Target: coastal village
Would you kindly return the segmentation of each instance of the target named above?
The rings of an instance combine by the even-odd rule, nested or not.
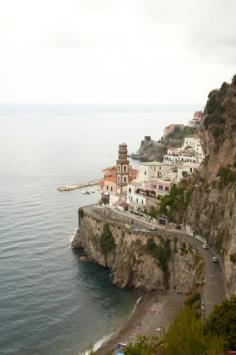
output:
[[[128,149],[127,144],[123,143],[119,145],[118,158],[115,165],[104,169],[102,178],[99,183],[102,197],[100,202],[104,205],[108,205],[124,211],[141,212],[148,212],[152,209],[157,207],[162,197],[170,192],[172,186],[179,183],[182,179],[194,173],[199,167],[204,158],[204,154],[197,134],[193,134],[185,137],[181,147],[169,147],[163,157],[162,161],[156,161],[142,162],[138,165],[138,169],[134,169],[130,164],[128,157]],[[189,122],[187,126],[198,128],[203,118],[203,112],[197,111]],[[177,128],[183,129],[184,125],[173,124],[165,127],[162,141]],[[144,139],[145,143],[151,141],[151,137],[147,135]]]
[[[196,307],[199,317],[204,318],[208,317],[215,305],[221,303],[227,294],[227,285],[221,267],[221,256],[207,244],[207,237],[195,232],[180,219],[171,217],[171,204],[166,204],[166,211],[161,208],[165,199],[174,201],[175,217],[178,211],[186,207],[188,182],[198,179],[204,155],[199,136],[200,126],[203,127],[205,118],[201,111],[197,111],[187,125],[173,124],[165,127],[161,141],[155,141],[149,136],[145,136],[137,153],[129,155],[127,143],[121,143],[118,148],[118,156],[115,165],[103,169],[103,175],[99,182],[100,200],[95,203],[78,208],[79,226],[72,243],[72,248],[83,250],[81,261],[91,261],[109,269],[112,283],[120,288],[133,288],[139,290],[142,295],[137,302],[137,308],[125,325],[98,348],[94,347],[96,355],[111,354],[125,354],[128,347],[136,344],[140,345],[138,336],[156,337],[163,338],[166,330],[185,301],[191,303],[191,307]],[[134,168],[130,163],[129,157],[140,161]]]
[[[198,354],[235,354],[235,298],[230,298],[235,292],[235,225],[230,231],[232,237],[229,242],[227,231],[229,227],[228,211],[234,204],[235,195],[230,192],[235,190],[236,174],[235,154],[232,148],[232,140],[227,140],[235,129],[234,120],[230,114],[225,117],[223,129],[217,129],[216,120],[220,117],[214,110],[218,99],[220,109],[231,101],[235,108],[235,98],[236,76],[231,84],[223,84],[220,90],[210,94],[204,113],[200,111],[194,113],[193,117],[187,125],[173,124],[165,127],[163,135],[159,141],[155,141],[149,136],[145,136],[137,153],[129,155],[127,143],[119,144],[117,161],[114,165],[103,170],[103,175],[98,184],[101,194],[99,202],[81,207],[78,212],[79,227],[72,241],[72,247],[83,252],[80,261],[90,261],[107,268],[110,272],[111,282],[118,287],[125,289],[133,288],[142,292],[134,311],[122,327],[100,346],[92,348],[97,355],[111,354],[139,354],[162,355],[163,345],[171,350],[165,354],[173,354],[176,348],[176,336],[173,345],[169,345],[169,338],[180,330],[179,353],[185,355],[192,349],[191,341],[195,338],[193,323],[203,328],[207,323],[211,330],[218,322],[219,328],[215,334],[222,335],[222,313],[228,313],[223,326],[225,330],[225,352],[219,340],[216,348],[209,341],[209,335],[202,334],[199,344],[203,341],[208,352],[199,350]],[[129,157],[140,161],[137,167],[131,167]],[[202,142],[209,158],[205,159],[200,140],[200,129]],[[191,313],[195,318],[185,318]],[[189,334],[189,329],[193,329],[193,335]],[[229,336],[229,323],[232,330]],[[223,138],[226,145],[221,142]],[[225,100],[226,96],[230,101]]]

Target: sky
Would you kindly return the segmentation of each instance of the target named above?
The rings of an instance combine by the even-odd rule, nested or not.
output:
[[[0,102],[33,103],[57,103],[160,104],[180,104],[205,103],[209,91],[220,86],[223,81],[229,81],[236,72],[236,27],[235,22],[236,0],[53,0],[0,0]]]

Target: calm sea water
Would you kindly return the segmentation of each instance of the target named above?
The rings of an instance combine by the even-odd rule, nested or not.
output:
[[[63,193],[56,190],[59,185],[73,183],[99,177],[102,168],[113,164],[117,157],[117,146],[124,141],[129,144],[130,151],[136,151],[143,135],[151,135],[156,139],[160,138],[164,126],[174,121],[183,122],[191,117],[193,108],[137,108],[123,108],[47,106],[0,106],[0,354],[71,354],[83,350],[103,336],[116,328],[132,308],[138,296],[134,291],[120,290],[111,284],[108,271],[95,265],[79,262],[79,255],[70,248],[70,241],[77,227],[77,211],[79,206],[91,203],[99,198],[99,194],[84,195],[78,190]]]

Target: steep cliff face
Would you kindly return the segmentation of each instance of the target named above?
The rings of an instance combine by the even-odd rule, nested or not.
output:
[[[192,198],[185,217],[185,221],[190,224],[194,232],[203,236],[207,239],[209,244],[223,257],[226,277],[230,293],[236,293],[236,75],[231,84],[223,83],[219,90],[215,90],[210,93],[205,109],[205,115],[200,134],[202,144],[206,157],[202,165],[199,176],[196,178]]]
[[[172,238],[168,241],[160,236],[150,237],[132,233],[121,226],[113,224],[108,224],[100,219],[93,218],[85,213],[80,220],[80,229],[74,239],[73,246],[82,248],[88,256],[90,260],[110,269],[112,282],[119,287],[132,287],[148,291],[153,290],[163,289],[167,287],[182,292],[186,292],[193,286],[203,281],[204,273],[204,264],[199,252],[182,241]]]

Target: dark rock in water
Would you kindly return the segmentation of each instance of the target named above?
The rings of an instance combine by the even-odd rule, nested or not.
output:
[[[131,158],[134,159],[147,162],[150,161],[162,161],[163,159],[164,154],[166,154],[167,150],[167,146],[160,143],[160,142],[152,140],[150,136],[146,136],[141,142],[140,148],[137,152],[130,155]]]

